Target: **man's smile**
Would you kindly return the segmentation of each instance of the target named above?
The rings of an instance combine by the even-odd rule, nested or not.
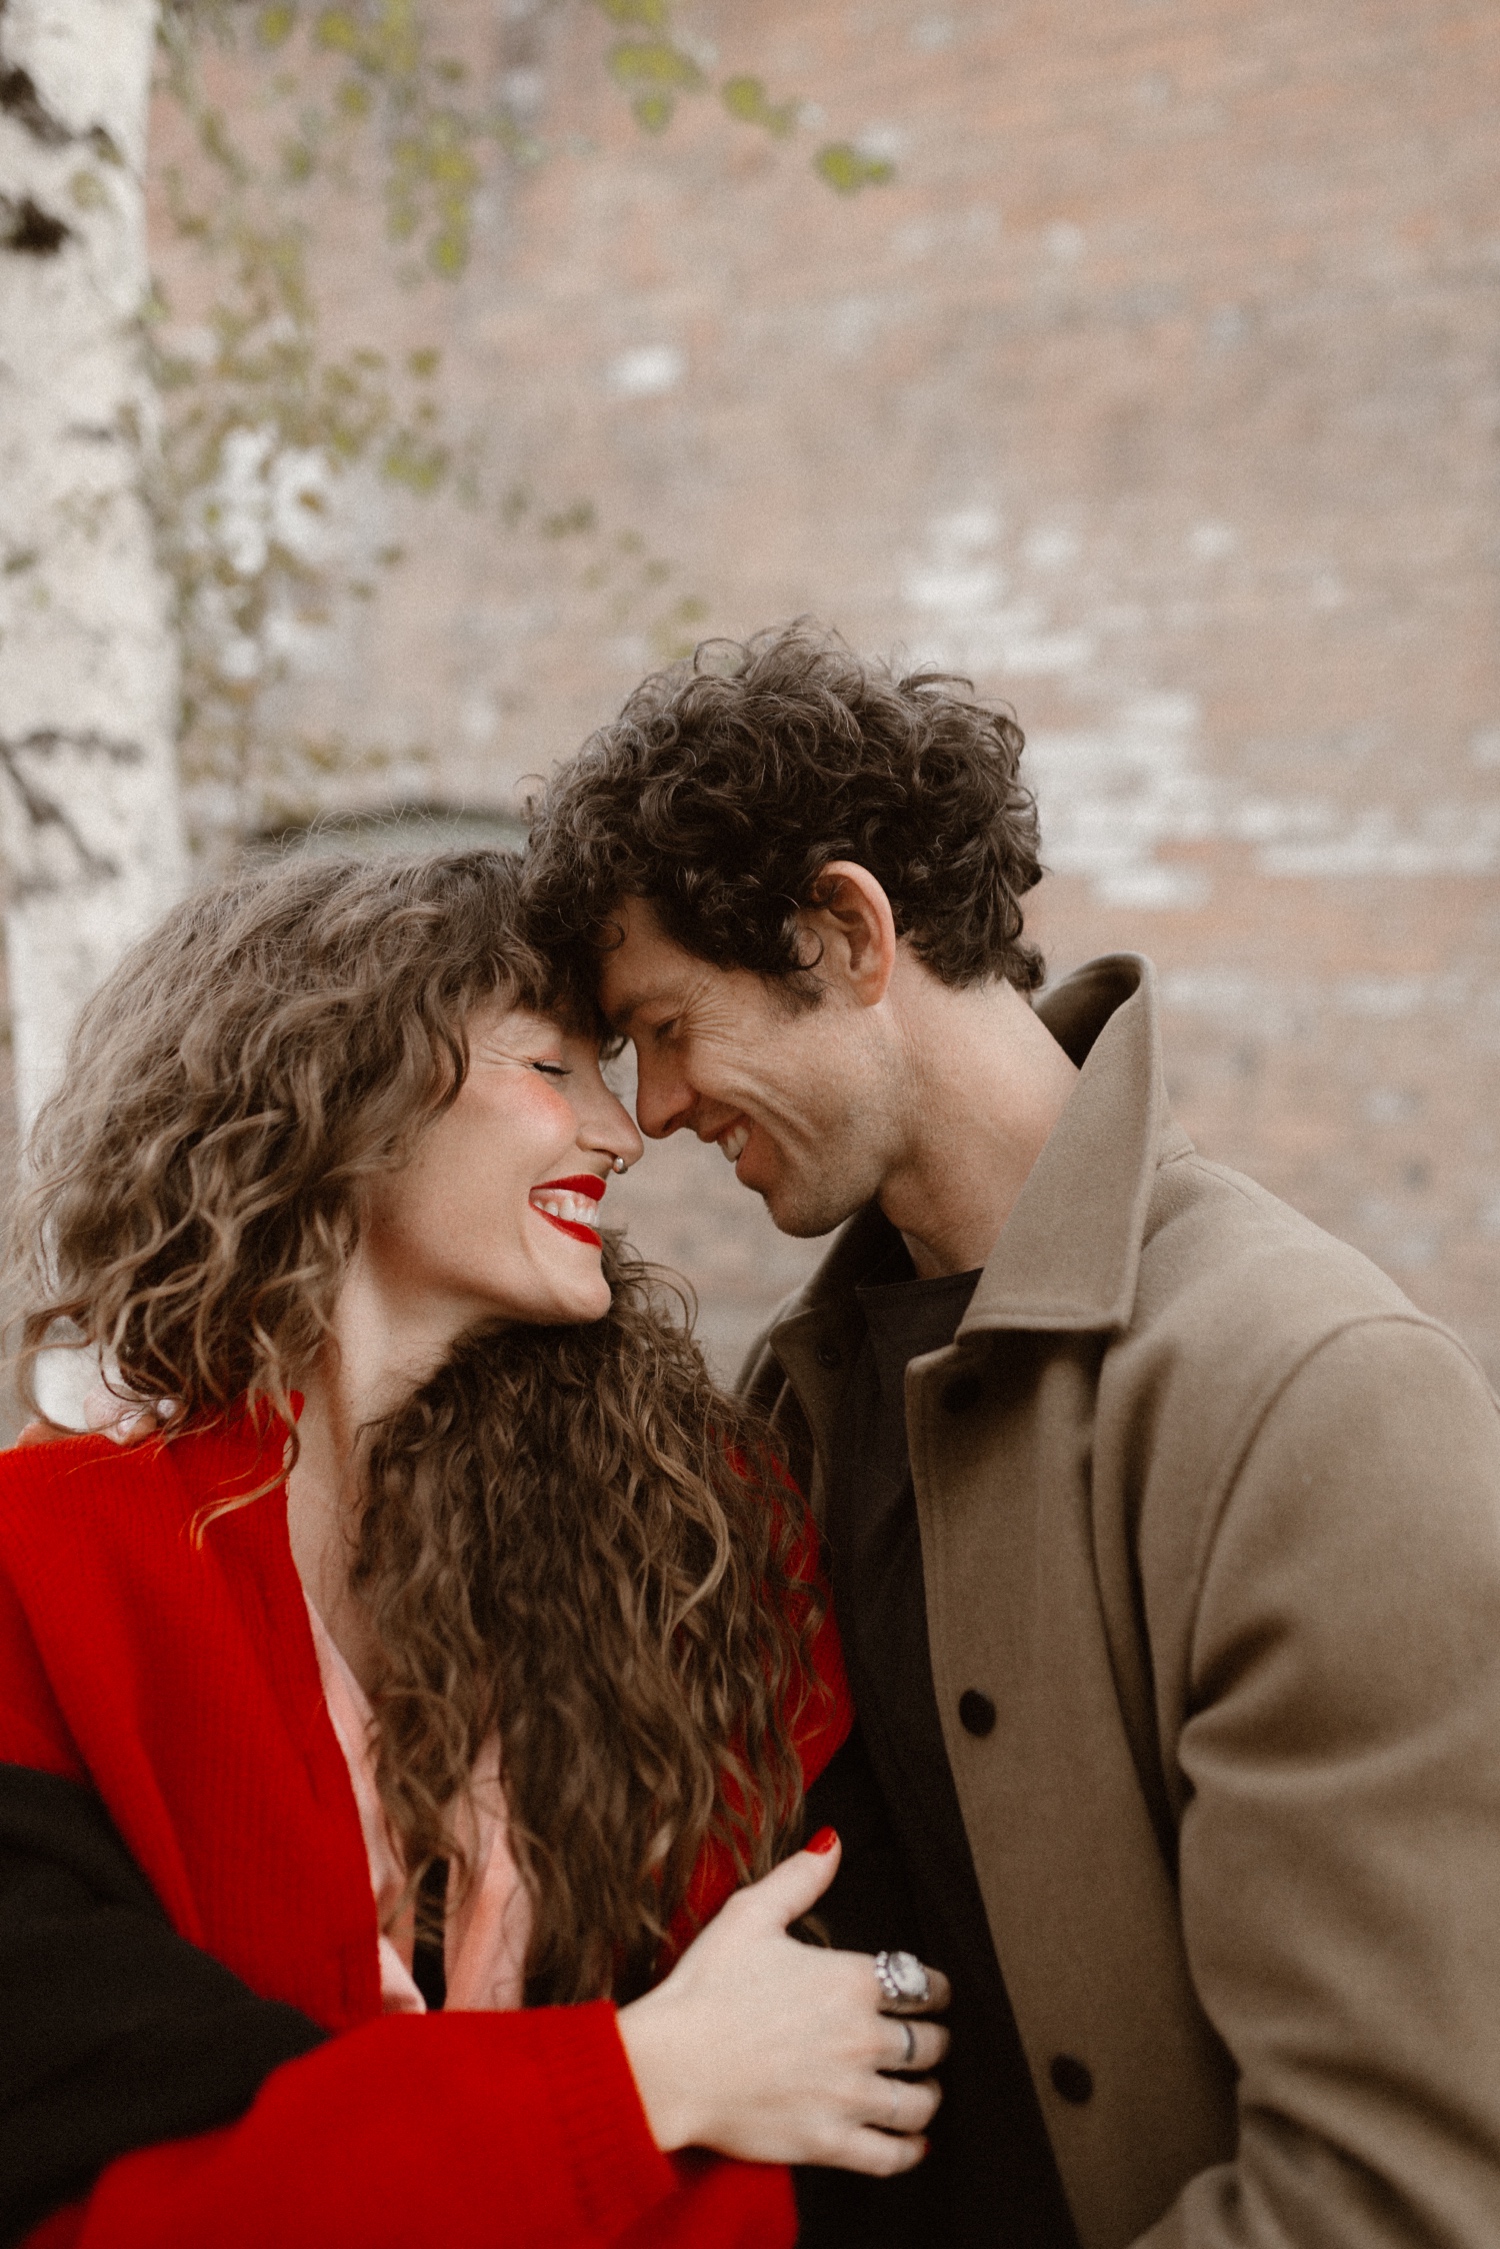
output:
[[[741,1117],[736,1119],[717,1136],[717,1143],[726,1159],[733,1164],[737,1162],[749,1140],[753,1128],[750,1120]]]

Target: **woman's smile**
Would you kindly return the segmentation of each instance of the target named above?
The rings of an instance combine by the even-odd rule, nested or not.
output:
[[[602,1238],[592,1222],[607,1182],[593,1175],[581,1174],[545,1182],[531,1189],[529,1200],[532,1208],[561,1231],[595,1248],[602,1248]]]

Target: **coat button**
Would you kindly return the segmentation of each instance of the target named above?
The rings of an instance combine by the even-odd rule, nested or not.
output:
[[[978,1374],[966,1371],[954,1377],[942,1392],[942,1403],[947,1411],[954,1414],[961,1414],[971,1409],[979,1400],[982,1394],[982,1384]]]
[[[958,1709],[961,1723],[967,1732],[979,1738],[991,1733],[997,1721],[996,1706],[990,1697],[975,1689],[967,1689],[960,1695]]]
[[[1090,2100],[1093,2090],[1092,2073],[1084,2062],[1072,2055],[1060,2054],[1051,2059],[1049,2073],[1053,2086],[1060,2097],[1071,2105],[1082,2106]]]
[[[814,1356],[817,1364],[822,1368],[828,1370],[838,1369],[842,1362],[842,1354],[835,1344],[823,1342],[815,1347]]]

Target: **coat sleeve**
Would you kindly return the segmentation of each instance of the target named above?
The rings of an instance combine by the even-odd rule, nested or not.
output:
[[[429,2238],[462,2249],[589,2249],[618,2239],[658,2249],[788,2249],[796,2231],[787,2172],[708,2157],[670,2161],[654,2146],[609,2003],[515,2013],[390,2018],[334,2038],[294,2009],[261,1999],[216,1961],[177,1936],[91,1791],[56,1775],[0,1766],[0,1978],[6,2033],[0,2045],[0,2241],[51,2249],[218,2249],[405,2249]]]
[[[295,2008],[260,1998],[221,1964],[177,1935],[93,1791],[54,1774],[0,1764],[0,1990],[4,1996],[4,2039],[0,2043],[0,2240],[17,2240],[40,2216],[84,2191],[111,2160],[137,2147],[226,2123],[245,2112],[271,2069],[320,2045],[328,2034]]]
[[[36,2249],[266,2249],[410,2249],[414,2242],[441,2241],[449,2249],[589,2249],[619,2240],[677,2249],[789,2249],[796,2231],[788,2176],[782,2168],[666,2159],[650,2137],[608,2002],[496,2015],[394,2016],[338,2037],[272,2073],[245,2118],[236,2125],[140,2150],[110,2165],[85,2203],[56,2215],[30,2237]]]
[[[1482,1377],[1456,1341],[1416,1318],[1384,1318],[1343,1329],[1304,1361],[1263,1415],[1216,1525],[1202,1580],[1180,1761],[1192,1791],[1180,1831],[1181,1901],[1189,1959],[1202,2002],[1240,2070],[1237,2156],[1194,2179],[1137,2249],[1492,2249],[1500,2239],[1500,1416]]]

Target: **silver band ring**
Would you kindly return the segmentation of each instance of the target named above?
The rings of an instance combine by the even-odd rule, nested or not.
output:
[[[616,1175],[623,1175],[627,1168],[626,1161],[622,1156],[616,1155],[612,1160],[612,1169]]]
[[[914,2026],[910,2020],[903,2019],[900,2026],[903,2030],[905,2041],[905,2052],[900,2067],[908,2070],[914,2065],[916,2045]]]
[[[931,1984],[928,1972],[916,1956],[906,1950],[882,1951],[874,1959],[874,1971],[884,1999],[891,2008],[906,2003],[925,2007],[931,2000]]]

